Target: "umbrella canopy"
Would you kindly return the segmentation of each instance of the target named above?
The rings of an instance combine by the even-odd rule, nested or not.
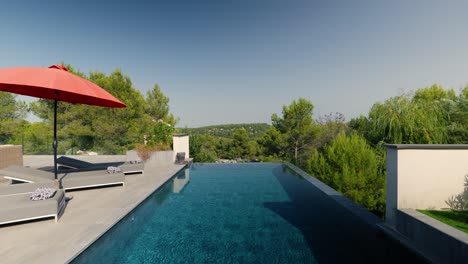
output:
[[[13,93],[41,98],[74,103],[92,105],[107,107],[125,107],[127,106],[105,90],[93,83],[69,72],[63,65],[54,65],[47,68],[34,67],[14,68],[10,68],[0,69],[0,90]]]
[[[55,177],[57,180],[57,165],[56,161],[57,157],[56,123],[57,107],[57,101],[117,108],[122,108],[127,106],[98,85],[71,73],[62,65],[54,65],[47,68],[33,67],[25,67],[0,69],[0,91],[1,91],[53,100],[55,101],[54,110],[54,141],[53,145],[54,151],[54,167]]]

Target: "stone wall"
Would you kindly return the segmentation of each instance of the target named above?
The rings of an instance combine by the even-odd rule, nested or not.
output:
[[[468,235],[442,223],[428,216],[422,214],[412,209],[402,209],[397,211],[396,229],[402,234],[409,239],[418,250],[435,263],[468,263]]]
[[[150,163],[156,165],[165,165],[174,164],[173,156],[173,151],[159,151],[152,153],[151,157],[145,162]]]
[[[7,167],[11,165],[18,165],[22,166],[23,164],[22,146],[20,145],[0,145],[0,169],[3,168]]]

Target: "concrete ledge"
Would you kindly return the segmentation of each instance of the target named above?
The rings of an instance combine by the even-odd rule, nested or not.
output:
[[[428,263],[432,263],[436,264],[438,262],[435,262],[423,253],[423,252],[413,245],[413,243],[406,237],[392,227],[386,223],[377,224],[381,231],[385,233],[387,236],[401,244],[423,259],[427,261]]]
[[[468,263],[468,235],[456,229],[412,209],[399,209],[396,213],[396,230],[404,236],[421,252],[433,262],[438,263]]]
[[[394,240],[403,245],[419,256],[425,260],[429,263],[433,263],[436,264],[436,263],[417,248],[416,248],[408,238],[403,235],[386,223],[381,223],[377,225],[387,236]]]
[[[388,148],[401,149],[468,149],[468,144],[386,144],[384,145]]]

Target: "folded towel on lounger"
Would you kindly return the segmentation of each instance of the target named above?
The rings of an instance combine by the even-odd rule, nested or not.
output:
[[[56,192],[56,189],[50,188],[37,188],[34,192],[30,194],[30,199],[34,201],[43,200],[48,199],[54,196]]]
[[[135,160],[130,160],[129,162],[132,164],[138,164],[142,162],[141,159],[137,159]]]
[[[116,173],[121,171],[122,170],[118,167],[111,166],[107,167],[107,172],[110,173]]]

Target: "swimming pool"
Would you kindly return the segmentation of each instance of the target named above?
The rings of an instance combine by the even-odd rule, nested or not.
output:
[[[421,261],[400,245],[390,240],[346,210],[302,178],[281,164],[193,164],[190,169],[182,171],[147,199],[75,259],[72,263],[275,263],[284,263],[395,262],[403,260],[415,263]]]

